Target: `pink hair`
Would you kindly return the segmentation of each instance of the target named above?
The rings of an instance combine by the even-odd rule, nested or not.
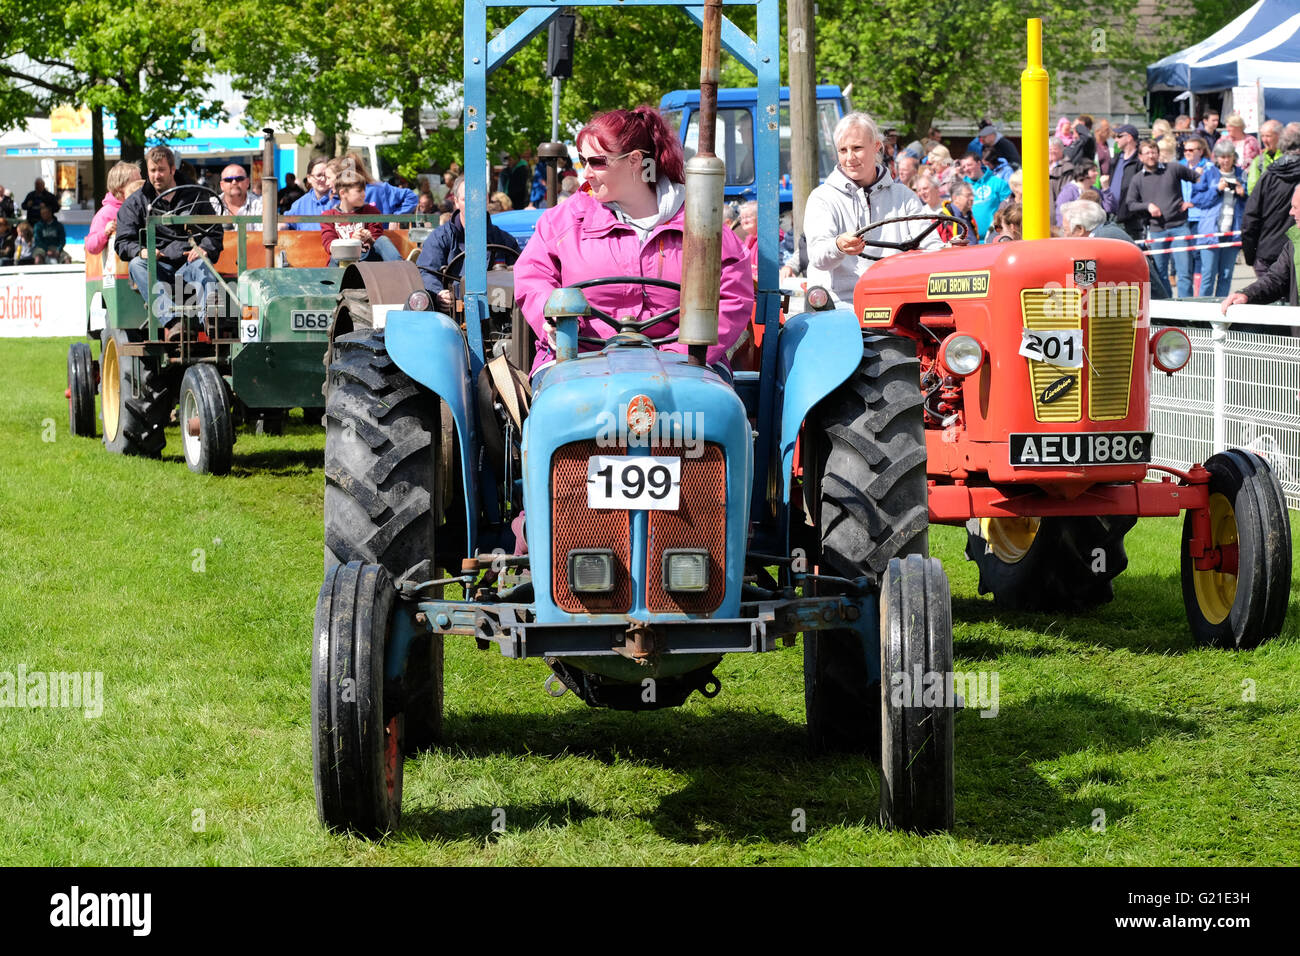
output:
[[[596,139],[615,154],[637,150],[654,161],[656,172],[679,184],[684,182],[684,156],[680,141],[658,110],[648,105],[642,105],[633,110],[613,110],[596,116],[577,133],[576,143],[589,136]]]
[[[1061,117],[1056,127],[1055,134],[1065,145],[1070,145],[1075,140],[1075,134],[1073,126],[1067,117]]]

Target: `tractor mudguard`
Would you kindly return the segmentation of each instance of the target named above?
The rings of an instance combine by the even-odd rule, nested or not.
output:
[[[781,329],[778,341],[777,369],[780,407],[780,440],[782,499],[787,505],[791,497],[795,443],[805,418],[814,406],[850,377],[863,359],[863,342],[861,326],[852,310],[838,309],[828,311],[805,313],[789,318]]]
[[[478,448],[471,406],[471,387],[465,340],[459,328],[449,317],[437,312],[394,311],[389,312],[385,328],[385,345],[391,358],[404,373],[433,392],[447,404],[454,420],[460,449],[460,461],[465,499],[468,554],[476,553],[476,533],[478,521],[477,484],[472,467],[473,456],[466,451]]]

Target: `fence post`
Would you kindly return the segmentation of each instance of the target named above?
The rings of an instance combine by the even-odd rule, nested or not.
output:
[[[1211,339],[1213,354],[1213,408],[1211,453],[1216,453],[1226,447],[1226,394],[1227,362],[1226,347],[1229,325],[1227,321],[1211,321]]]

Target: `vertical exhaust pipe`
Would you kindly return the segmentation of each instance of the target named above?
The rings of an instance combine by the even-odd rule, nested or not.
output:
[[[1049,76],[1042,63],[1042,19],[1032,18],[1027,20],[1027,66],[1021,75],[1022,117],[1023,193],[1022,234],[1025,240],[1047,238],[1051,236],[1049,209],[1050,197],[1048,159],[1049,111]]]
[[[721,0],[705,0],[702,25],[703,30],[700,77],[700,103],[699,150],[686,164],[685,224],[679,340],[688,346],[689,362],[705,366],[708,346],[718,344],[718,313],[720,293],[725,164],[714,154],[717,96],[720,68]]]
[[[274,268],[276,264],[274,254],[278,239],[278,181],[275,169],[275,150],[274,129],[264,127],[262,185],[262,196],[263,200],[262,223],[263,242],[266,252],[266,259],[269,267]]]

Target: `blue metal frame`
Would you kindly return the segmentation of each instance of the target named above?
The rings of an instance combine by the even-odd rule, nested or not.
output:
[[[486,360],[480,325],[488,315],[486,258],[470,250],[487,250],[488,173],[486,79],[496,68],[546,26],[565,7],[609,7],[670,6],[683,8],[697,24],[702,20],[703,5],[677,0],[485,0],[464,5],[464,127],[466,190],[464,292],[471,375],[476,376]],[[776,188],[779,162],[779,91],[780,33],[779,0],[722,0],[724,6],[756,7],[759,37],[753,40],[724,16],[722,26],[722,46],[757,76],[758,102],[767,105],[768,122],[759,122],[755,137],[755,183],[759,193],[759,278],[756,320],[765,328],[759,408],[762,421],[773,421],[780,297],[778,277],[779,201]],[[765,490],[773,437],[769,430],[761,430],[755,454],[756,470],[754,488]],[[523,12],[489,41],[487,34],[487,8],[525,8]],[[752,503],[759,505],[764,492],[755,490]]]

